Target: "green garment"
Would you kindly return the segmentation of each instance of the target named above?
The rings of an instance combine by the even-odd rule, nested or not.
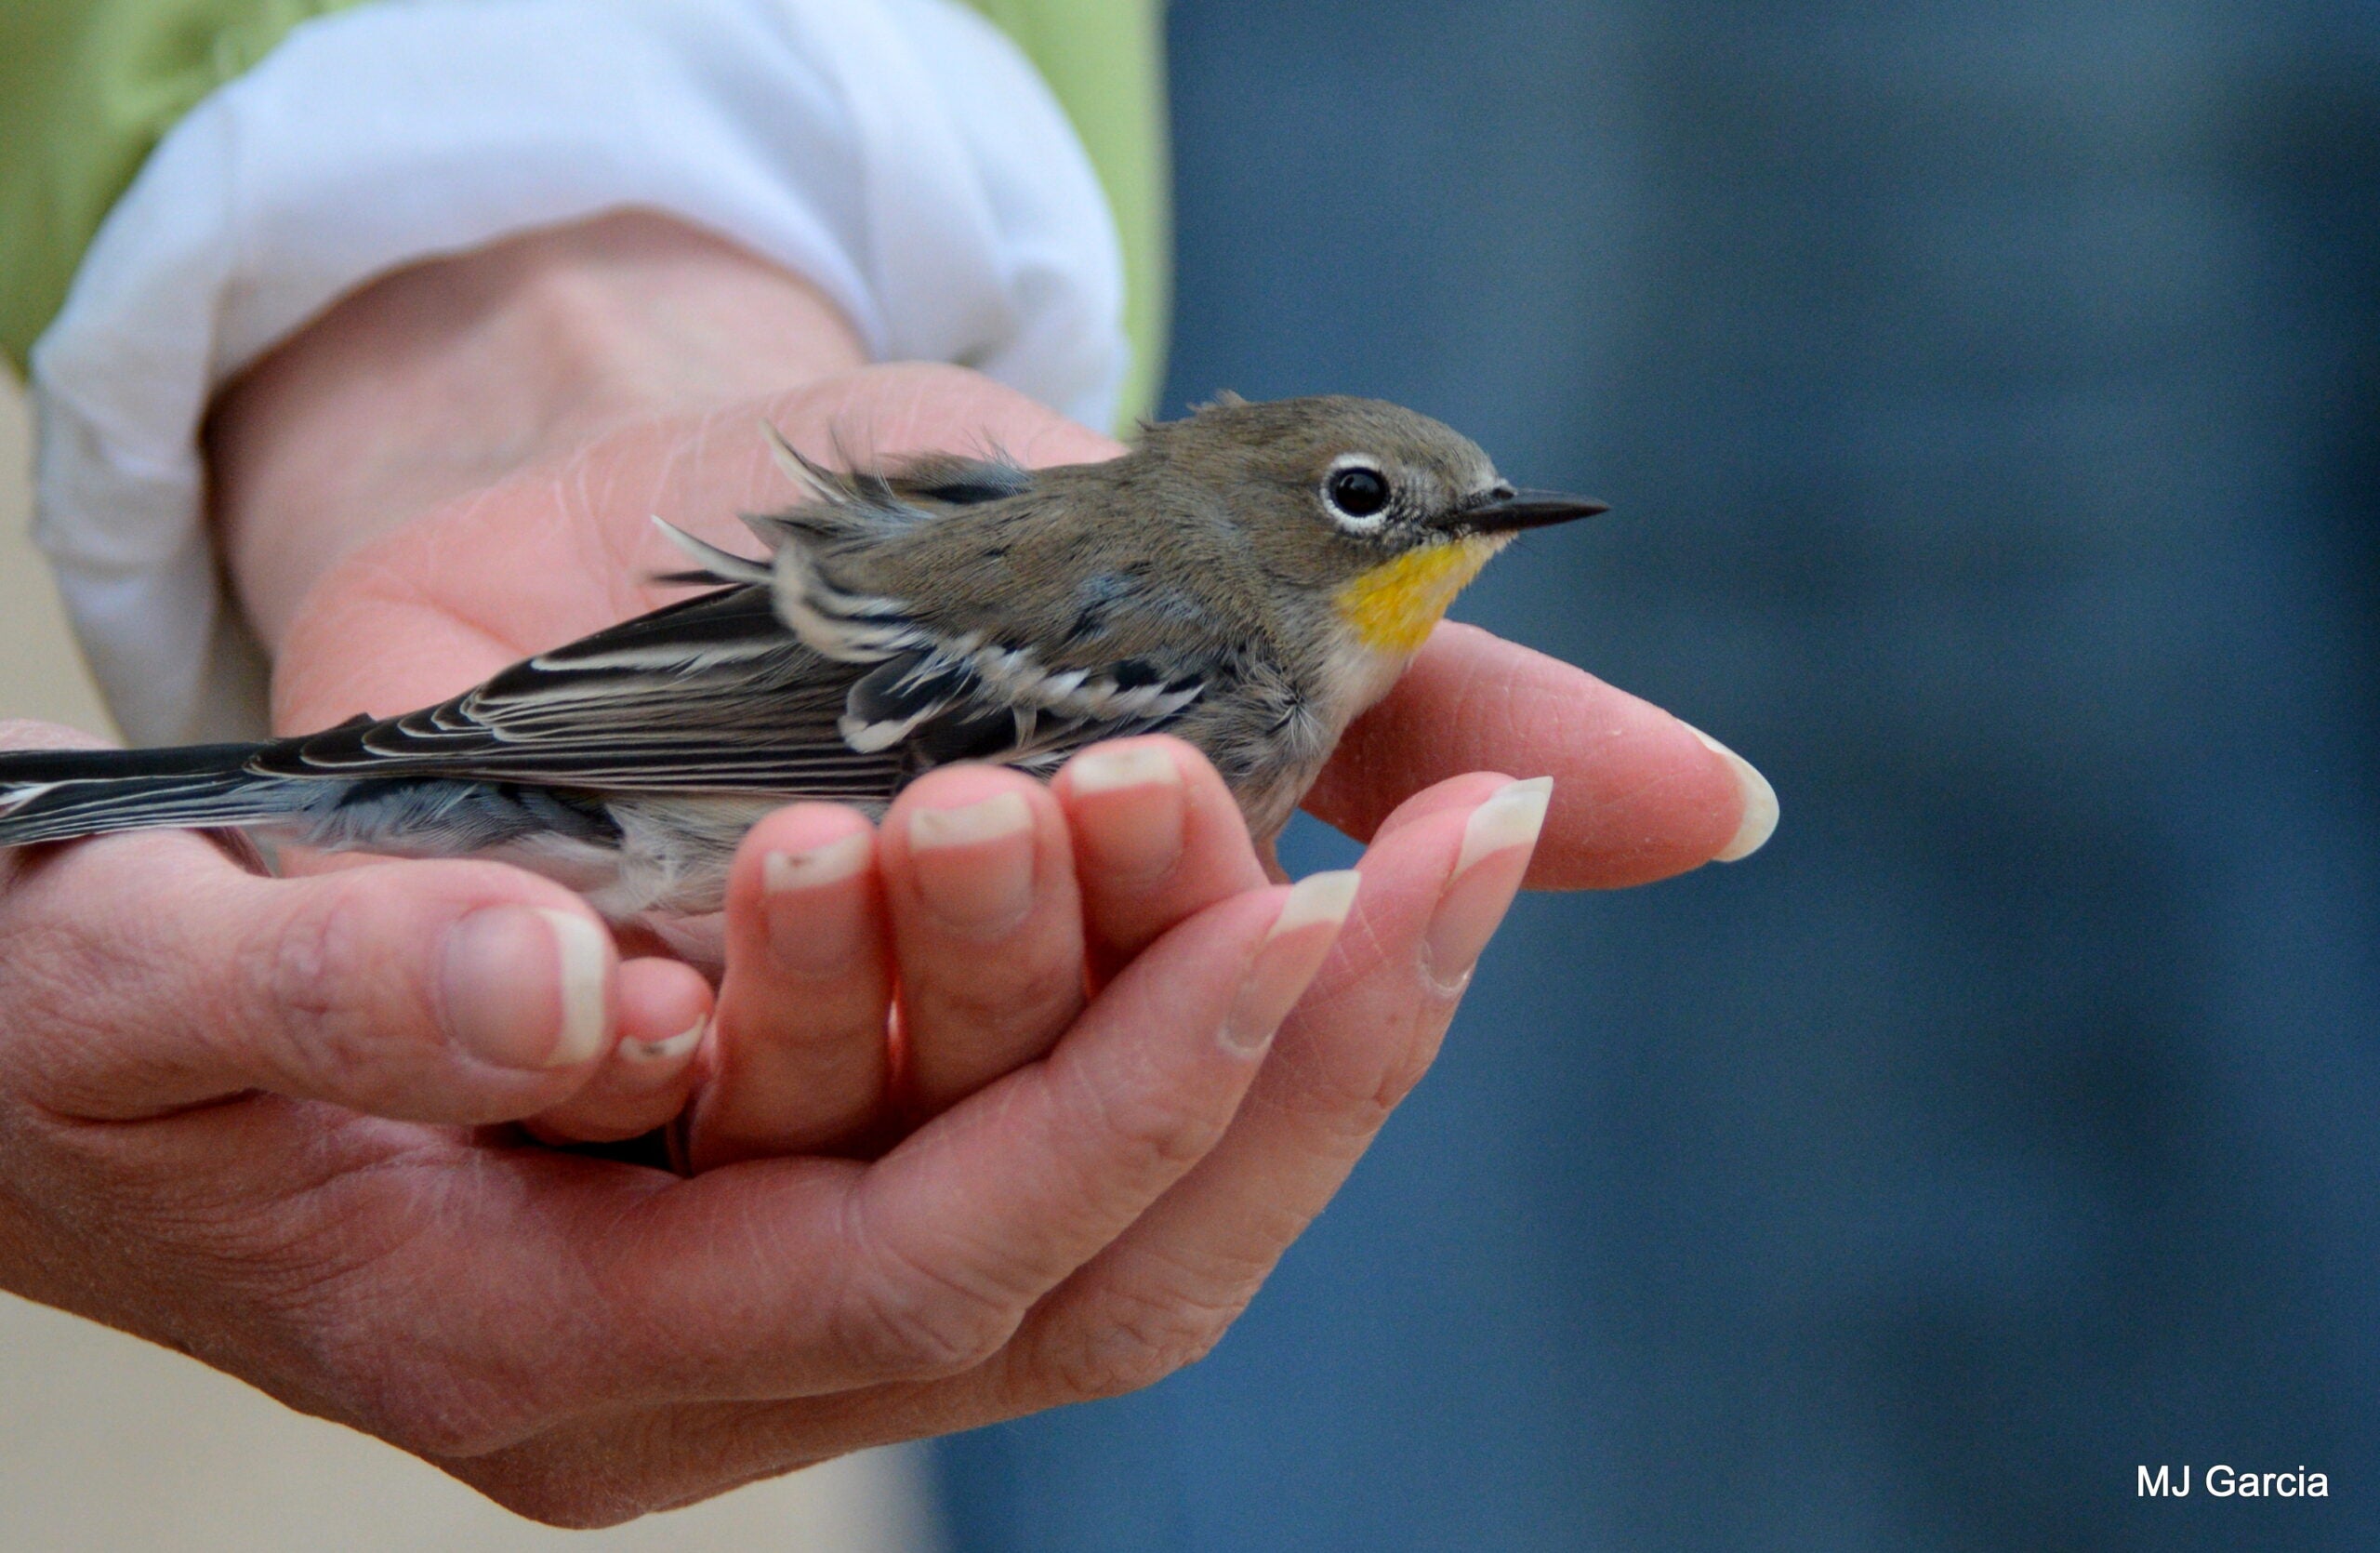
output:
[[[32,344],[61,306],[73,275],[99,223],[165,133],[206,95],[257,63],[298,22],[356,4],[358,0],[0,0],[0,345],[21,372]],[[1170,241],[1158,0],[970,0],[1032,58],[1082,137],[1116,215],[1124,250],[1132,371],[1122,402],[1126,418],[1146,411],[1157,393],[1169,299]]]
[[[1133,360],[1119,403],[1119,431],[1154,409],[1160,386],[1170,306],[1170,182],[1164,98],[1162,0],[966,0],[1009,35],[1037,66],[1075,126],[1099,175],[1117,224],[1124,259],[1127,326]]]

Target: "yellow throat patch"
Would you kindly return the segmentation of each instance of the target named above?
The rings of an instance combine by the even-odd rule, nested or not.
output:
[[[1414,550],[1361,574],[1343,586],[1334,597],[1340,613],[1365,645],[1376,651],[1410,655],[1417,650],[1460,592],[1501,549],[1508,537],[1475,536]]]

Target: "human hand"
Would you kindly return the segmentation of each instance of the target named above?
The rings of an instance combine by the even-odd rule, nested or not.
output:
[[[935,1433],[1146,1384],[1206,1350],[1335,1186],[1433,1049],[1469,967],[1526,870],[1536,795],[1484,775],[1440,785],[1391,816],[1365,859],[1351,943],[1331,949],[1348,895],[1330,875],[1293,892],[1268,887],[1222,782],[1188,748],[1151,738],[1085,753],[1048,790],[1003,770],[939,772],[888,818],[883,895],[894,941],[953,955],[943,992],[1043,945],[1057,961],[1086,945],[1106,985],[1078,1013],[1052,981],[1041,1005],[995,990],[996,1035],[960,1016],[923,1087],[947,1108],[873,1163],[822,1157],[760,1159],[694,1178],[521,1145],[476,1122],[533,1112],[589,1075],[589,1061],[547,1066],[575,1000],[562,932],[497,988],[437,974],[454,928],[475,909],[547,911],[598,944],[595,1007],[607,1015],[620,981],[582,908],[548,882],[484,863],[386,863],[284,881],[256,877],[191,833],[124,835],[8,855],[0,913],[0,1285],[181,1348],[302,1409],[363,1428],[422,1455],[522,1513],[570,1525],[608,1523],[868,1444]],[[1040,858],[1019,928],[952,944],[900,883],[918,816],[985,802],[1029,808],[1029,828],[972,843],[1026,843]],[[845,1028],[831,997],[778,1010],[778,1030],[829,1049]],[[804,822],[796,811],[765,825],[737,866],[740,891]],[[498,1063],[457,1037],[491,1009],[509,1026]],[[876,985],[850,963],[811,980]]]
[[[277,426],[296,460],[226,454],[226,538],[253,617],[280,650],[279,714],[288,727],[433,700],[518,656],[662,603],[640,576],[676,559],[652,547],[647,511],[733,543],[725,514],[783,502],[756,429],[764,415],[823,452],[819,432],[839,430],[876,455],[988,439],[1034,463],[1106,456],[1115,445],[969,375],[931,367],[877,368],[683,421],[629,428],[521,475],[483,480],[502,458],[441,458],[428,473],[403,464],[404,425],[377,395],[389,372],[318,375],[263,376],[218,424],[218,451],[244,445],[243,427]],[[1427,778],[1476,763],[1562,777],[1535,880],[1553,885],[1633,883],[1695,865],[1761,829],[1734,765],[1667,715],[1538,656],[1450,626],[1431,645],[1404,686],[1353,733],[1313,800],[1316,811],[1388,846],[1404,823],[1438,841],[1437,872],[1396,923],[1375,927],[1368,886],[1362,956],[1332,970],[1263,1082],[1285,1091],[1258,1108],[1271,1120],[1214,1156],[1240,1161],[1204,1192],[1185,1182],[1139,1221],[1145,1252],[1118,1258],[1150,1269],[1160,1287],[1125,1294],[1103,1339],[1119,1359],[1106,1382],[1008,1393],[1010,1411],[1154,1375],[1212,1339],[1296,1229],[1326,1199],[1433,1051],[1451,1000],[1456,940],[1428,926],[1452,856],[1443,816],[1479,803],[1483,776],[1395,805]],[[786,1002],[762,950],[771,936],[764,905],[727,925],[750,947],[730,972],[710,1057],[680,1069],[680,1084],[702,1083],[688,1145],[704,1163],[849,1138],[889,1106],[879,1058],[848,1037],[791,1030],[764,1012]],[[613,1509],[596,1509],[551,1427],[513,1446],[474,1452],[456,1470],[505,1498],[562,1520],[628,1512],[652,1490],[642,1482]],[[764,1404],[749,1450],[715,1458],[762,1472],[888,1435],[881,1416],[839,1432]],[[549,1134],[586,1136],[622,1130],[635,1108],[675,1105],[678,1094],[637,1089],[650,1077],[603,1069],[543,1115]],[[1052,1035],[1047,1016],[1017,1021],[989,1053],[959,1047],[954,1095],[1033,1055]],[[972,1416],[938,1391],[893,1432],[927,1432]],[[322,437],[292,403],[386,440],[350,461],[354,437]],[[754,843],[800,852],[809,839],[762,829]],[[811,1085],[820,1063],[847,1066],[846,1082]],[[1217,1234],[1204,1215],[1221,1202],[1233,1231]],[[610,1447],[581,1430],[578,1449],[593,1460]],[[711,381],[694,400],[716,405],[734,396]],[[351,476],[350,500],[312,498]],[[603,424],[601,416],[555,418],[562,429]],[[363,382],[373,391],[343,401],[337,388]],[[738,879],[766,871],[747,856]],[[319,567],[351,550],[326,579]]]

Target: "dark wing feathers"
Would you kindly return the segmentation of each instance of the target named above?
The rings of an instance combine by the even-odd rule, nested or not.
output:
[[[903,500],[933,502],[947,506],[975,506],[1020,495],[1033,488],[1032,472],[1006,459],[939,456],[917,459],[887,476],[887,484]]]
[[[852,508],[879,509],[879,515],[913,519],[931,515],[918,510],[920,502],[960,508],[996,501],[1028,492],[1035,483],[1032,471],[999,453],[975,458],[944,454],[918,456],[881,469],[861,466],[861,461],[846,459],[855,467],[842,471],[826,468],[800,452],[775,427],[763,424],[777,468],[808,499],[790,517]],[[775,537],[760,524],[770,520],[747,519],[766,543],[775,544]]]
[[[724,583],[768,583],[771,577],[769,563],[739,556],[667,522],[656,514],[650,519],[660,532],[693,561],[698,570],[678,577]]]
[[[849,690],[842,712],[860,723],[912,726],[943,711],[954,701],[974,695],[980,686],[975,675],[959,666],[936,666],[924,652],[911,651],[886,660],[858,679]]]
[[[959,511],[1028,491],[1032,475],[1000,459],[927,458],[885,474],[827,471],[780,443],[779,460],[813,498],[784,514],[747,520],[777,554],[773,563],[738,556],[661,524],[698,565],[681,579],[730,585],[636,617],[510,667],[464,696],[398,718],[367,720],[259,748],[246,768],[267,776],[422,776],[654,792],[746,792],[882,803],[917,772],[951,760],[980,758],[1047,774],[1086,742],[1165,727],[1205,692],[1211,670],[1190,665],[1169,673],[1140,660],[1059,672],[1028,649],[932,630],[909,603],[837,585],[826,552],[920,522],[959,521]]]
[[[774,617],[765,588],[746,586],[706,594],[633,619],[516,665],[453,700],[394,719],[361,722],[268,747],[251,762],[251,770],[276,776],[417,776],[656,791],[753,791],[881,802],[899,785],[899,757],[854,752],[835,731],[850,684],[862,670],[822,658],[800,644]]]

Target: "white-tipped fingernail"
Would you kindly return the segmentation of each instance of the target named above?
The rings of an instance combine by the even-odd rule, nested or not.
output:
[[[662,1067],[674,1065],[692,1054],[700,1043],[708,1027],[707,1016],[679,1034],[658,1042],[623,1041],[617,1049],[627,1060],[641,1066]]]
[[[1426,982],[1443,998],[1459,997],[1479,958],[1505,916],[1520,880],[1501,869],[1474,874],[1474,864],[1518,850],[1525,859],[1540,835],[1554,785],[1550,776],[1508,782],[1474,809],[1467,818],[1456,863],[1448,876],[1421,943],[1421,969]]]
[[[938,809],[923,808],[912,812],[909,821],[909,840],[914,847],[924,849],[954,847],[983,843],[1028,830],[1032,823],[1031,809],[1022,794],[1011,791],[959,807]]]
[[[946,927],[979,942],[988,942],[1016,930],[1032,912],[1036,897],[1036,848],[1033,837],[1033,811],[1023,793],[1012,790],[960,807],[912,810],[907,821],[912,879],[919,898]]]
[[[1779,821],[1780,808],[1774,788],[1759,771],[1740,756],[1701,730],[1687,726],[1706,748],[1725,759],[1736,776],[1743,797],[1742,816],[1734,837],[1714,857],[1719,862],[1739,861],[1758,851],[1772,836]]]
[[[871,852],[871,836],[862,830],[802,851],[770,851],[762,858],[762,883],[765,894],[781,895],[822,887],[855,876],[866,867]]]
[[[1353,869],[1312,874],[1292,886],[1265,938],[1260,943],[1220,1032],[1221,1042],[1229,1050],[1250,1055],[1268,1048],[1279,1026],[1312,980],[1357,896],[1361,877]],[[1287,943],[1290,936],[1319,927],[1331,930]]]
[[[549,1067],[573,1066],[592,1059],[602,1047],[608,1025],[606,1001],[610,945],[602,930],[583,917],[562,911],[537,909],[552,931],[557,952],[562,1021]]]
[[[1295,883],[1267,936],[1268,941],[1312,925],[1326,923],[1335,926],[1343,923],[1357,896],[1362,877],[1354,869],[1317,872]]]
[[[1510,782],[1475,808],[1468,817],[1456,864],[1449,877],[1458,876],[1484,858],[1514,847],[1533,847],[1543,827],[1554,781],[1550,776]]]
[[[1159,744],[1138,744],[1120,747],[1097,749],[1079,757],[1070,766],[1072,789],[1080,795],[1157,785],[1181,786],[1183,775],[1169,750]]]
[[[441,1010],[449,1038],[479,1060],[505,1069],[536,1069],[573,1066],[595,1057],[605,1039],[609,948],[603,930],[576,915],[516,905],[496,905],[474,910],[455,923],[446,936],[440,976]]]

